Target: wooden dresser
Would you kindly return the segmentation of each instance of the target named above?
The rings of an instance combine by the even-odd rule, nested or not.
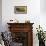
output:
[[[22,45],[20,46],[33,46],[33,30],[31,29],[33,29],[32,25],[34,24],[32,23],[6,23],[10,26],[9,27],[8,26],[9,30],[12,34],[13,39],[12,37],[13,41],[14,41],[18,43],[22,43]]]

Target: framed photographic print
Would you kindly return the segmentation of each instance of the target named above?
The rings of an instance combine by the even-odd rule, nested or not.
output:
[[[17,14],[27,14],[27,6],[15,6],[14,9],[14,13]]]

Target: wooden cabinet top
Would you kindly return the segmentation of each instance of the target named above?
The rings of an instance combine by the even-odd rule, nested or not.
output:
[[[6,23],[9,25],[33,25],[35,23]]]
[[[33,26],[32,28],[33,23],[6,23],[9,25],[8,29],[9,27],[9,31],[15,32],[18,31],[16,32],[22,31],[27,32],[31,30],[32,30]]]

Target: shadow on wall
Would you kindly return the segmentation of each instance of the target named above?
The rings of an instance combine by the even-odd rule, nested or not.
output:
[[[0,33],[2,30],[2,18],[0,16]]]
[[[46,13],[46,0],[40,0],[40,11],[44,13]]]
[[[2,0],[0,0],[0,31],[2,31]]]

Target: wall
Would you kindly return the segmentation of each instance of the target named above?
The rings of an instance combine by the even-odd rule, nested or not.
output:
[[[2,0],[0,0],[0,31],[3,31],[1,30],[2,26]]]
[[[26,20],[30,20],[32,22],[37,23],[38,22],[39,24],[39,20],[40,10],[40,0],[34,0],[36,1],[32,0],[31,1],[29,0],[23,0],[17,1],[19,0],[15,1],[17,0],[3,0],[2,3],[2,17],[3,27],[4,25],[5,27],[4,26],[5,29],[6,30],[5,26],[6,28],[5,24],[6,26],[6,23],[11,19],[16,19],[20,21],[20,22],[24,22]],[[14,6],[16,6],[17,5],[27,5],[27,14],[14,14]],[[38,20],[38,21],[37,22],[37,20]]]
[[[46,12],[46,0],[40,0],[40,6],[41,12],[45,14]]]
[[[46,0],[40,0],[40,23],[43,28],[44,31],[46,31],[46,20],[45,22],[46,18]]]
[[[44,7],[44,4],[42,7],[43,2],[42,1],[44,0],[41,0],[41,3],[40,0],[2,0],[2,23],[3,29],[1,30],[6,31],[8,30],[7,22],[12,19],[16,20],[15,19],[19,20],[19,22],[25,22],[25,20],[30,20],[31,23],[34,23],[33,28],[33,37],[34,35],[33,40],[33,44],[34,46],[38,46],[38,40],[36,36],[36,26],[37,28],[40,23],[41,25],[42,26],[44,30],[46,30],[45,26],[46,28],[46,21],[45,23],[46,17],[46,15],[42,13],[42,9],[40,9]],[[27,6],[27,14],[14,14],[14,6],[18,6],[16,5],[21,5],[25,6],[23,5]]]

